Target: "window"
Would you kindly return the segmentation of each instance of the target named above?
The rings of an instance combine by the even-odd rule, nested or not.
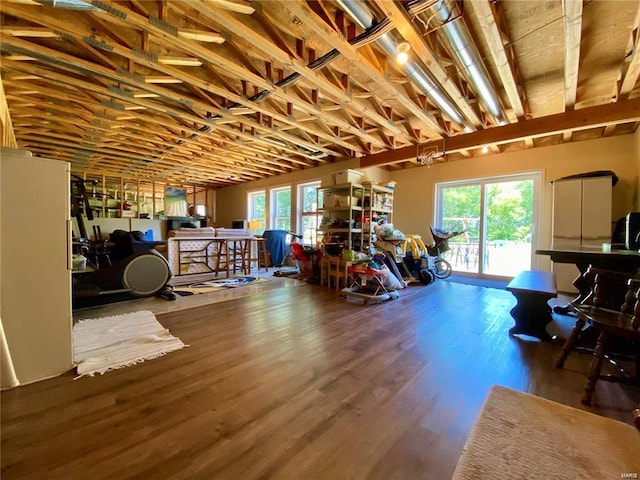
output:
[[[534,222],[538,197],[539,174],[526,174],[458,182],[445,183],[436,185],[436,217],[437,226],[448,232],[465,230],[465,234],[449,239],[450,250],[446,252],[445,257],[452,265],[454,271],[459,271],[501,276],[514,276],[521,271],[530,269],[533,256],[532,244],[533,240]]]
[[[264,190],[261,191],[249,192],[247,204],[248,208],[247,214],[249,221],[254,223],[250,223],[250,229],[252,234],[262,234],[266,228],[266,195]]]
[[[270,190],[271,204],[271,220],[270,222],[273,229],[280,230],[291,230],[291,216],[292,212],[291,207],[291,186],[276,188]]]
[[[303,235],[302,244],[315,246],[317,241],[317,230],[320,220],[320,216],[318,212],[318,204],[322,199],[318,197],[317,191],[320,186],[320,181],[298,185],[298,199],[297,232]]]

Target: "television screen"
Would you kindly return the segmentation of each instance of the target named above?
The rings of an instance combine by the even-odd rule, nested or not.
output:
[[[231,224],[231,228],[234,229],[247,229],[248,221],[246,220],[232,220]]]

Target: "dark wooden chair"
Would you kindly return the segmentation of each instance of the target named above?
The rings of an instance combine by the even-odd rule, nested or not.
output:
[[[590,284],[590,293],[583,301],[580,306],[591,306],[613,310],[619,310],[625,301],[628,285],[628,281],[632,274],[591,267],[590,266],[584,275],[585,280]],[[573,350],[580,339],[587,336],[585,332],[593,337],[590,341],[591,346],[595,345],[596,337],[592,328],[585,329],[587,326],[587,318],[583,315],[578,315],[576,322],[569,336],[563,344],[561,352],[556,361],[555,368],[563,368],[565,362],[570,352]],[[572,309],[576,311],[575,304]]]
[[[597,381],[602,378],[611,381],[619,381],[639,385],[638,378],[640,370],[640,279],[631,278],[627,280],[626,292],[622,306],[618,309],[605,308],[595,304],[589,305],[582,304],[575,307],[580,320],[591,325],[598,334],[597,341],[588,373],[583,396],[581,402],[585,405],[590,406]],[[635,371],[633,376],[601,376],[601,369],[603,360],[608,351],[609,343],[616,338],[621,338],[631,342],[633,346],[633,353],[635,364]],[[609,276],[603,273],[598,273],[595,278],[594,295],[598,296],[598,289],[604,288],[609,285]]]

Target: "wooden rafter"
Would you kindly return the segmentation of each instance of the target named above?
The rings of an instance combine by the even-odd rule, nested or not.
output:
[[[582,37],[582,16],[583,0],[563,0],[562,4],[563,6],[565,37],[565,60],[564,64],[565,68],[565,109],[569,110],[573,109],[576,102],[577,87],[579,71],[580,51],[580,45]]]
[[[634,28],[631,34],[630,45],[630,53],[625,60],[625,68],[623,74],[622,82],[620,83],[619,96],[623,99],[627,98],[635,86],[640,75],[640,7],[634,23]]]
[[[516,121],[524,118],[525,113],[518,86],[516,83],[513,65],[508,56],[504,46],[505,39],[498,26],[495,16],[495,4],[488,1],[490,0],[478,0],[464,4],[474,11],[478,19],[481,30],[489,47],[493,61],[496,66],[501,82],[516,118],[511,121]]]
[[[472,158],[485,144],[499,151],[538,146],[630,133],[639,124],[633,113],[626,119],[630,103],[639,97],[640,56],[638,52],[640,12],[637,2],[513,2],[486,0],[459,2],[463,22],[469,27],[469,46],[488,59],[504,111],[499,120],[509,119],[511,130],[496,126],[498,120],[486,111],[459,60],[453,38],[442,34],[440,22],[428,19],[440,7],[431,0],[416,2],[373,0],[366,2],[372,20],[357,21],[344,9],[344,2],[296,0],[85,0],[95,8],[88,10],[65,9],[64,2],[4,0],[0,3],[0,65],[13,132],[20,147],[69,161],[73,168],[173,181],[181,179],[217,187],[265,178],[348,158],[360,158],[395,170],[415,166],[412,152],[420,145],[441,141],[446,152],[461,152],[451,159]],[[435,84],[427,89],[412,74],[395,62],[395,52],[380,42],[380,36],[410,43],[415,62]],[[429,92],[432,87],[450,99],[465,124],[455,123]],[[555,115],[575,109],[586,118]],[[604,116],[607,108],[618,108],[623,114]]]

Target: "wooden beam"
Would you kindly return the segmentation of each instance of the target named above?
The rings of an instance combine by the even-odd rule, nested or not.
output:
[[[624,99],[628,98],[629,95],[635,86],[640,75],[640,10],[639,8],[634,25],[634,28],[631,34],[630,45],[631,53],[625,60],[626,66],[620,86],[619,95]]]
[[[576,102],[577,86],[579,71],[580,51],[582,20],[583,0],[562,0],[565,35],[565,57],[564,61],[565,77],[565,110],[571,110],[574,108]]]
[[[437,146],[443,151],[451,153],[467,149],[479,148],[493,144],[501,144],[562,133],[566,131],[577,131],[597,127],[640,120],[640,98],[626,101],[606,104],[520,122],[461,135],[420,145],[422,147]],[[416,159],[416,146],[411,146],[383,153],[361,157],[360,162],[360,168],[386,165]]]
[[[523,119],[525,114],[523,106],[515,79],[513,70],[503,43],[503,37],[499,29],[494,14],[493,3],[488,0],[477,0],[468,2],[464,5],[474,11],[479,23],[480,29],[489,47],[489,51],[497,70],[511,106],[515,115],[519,119]]]

